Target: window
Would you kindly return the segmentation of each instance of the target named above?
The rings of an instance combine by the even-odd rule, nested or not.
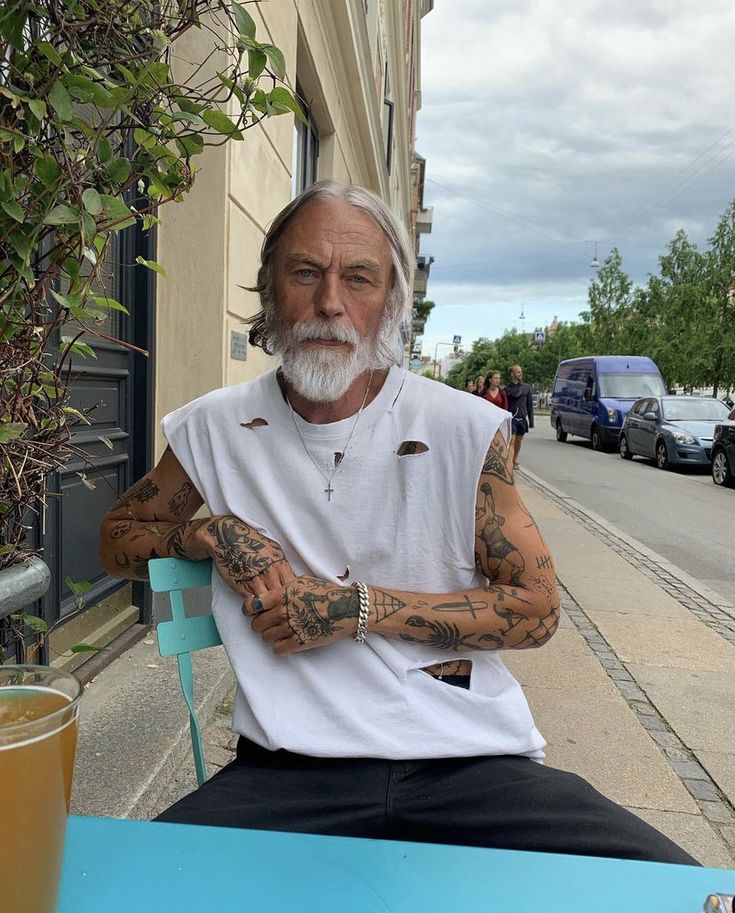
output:
[[[292,174],[292,198],[297,196],[317,180],[319,147],[319,136],[318,129],[310,110],[304,100],[304,94],[297,82],[296,95],[309,124],[302,123],[299,119],[295,119],[295,131],[293,151]]]
[[[386,162],[388,173],[391,174],[393,153],[394,113],[394,102],[390,99],[391,89],[388,63],[386,59],[384,74],[383,122],[383,128],[385,143]]]

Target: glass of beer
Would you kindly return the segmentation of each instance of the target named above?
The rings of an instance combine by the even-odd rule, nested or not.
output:
[[[0,907],[14,913],[54,913],[57,907],[66,822],[69,806],[76,742],[79,701],[82,691],[80,683],[73,675],[47,667],[28,665],[0,665],[0,858]]]

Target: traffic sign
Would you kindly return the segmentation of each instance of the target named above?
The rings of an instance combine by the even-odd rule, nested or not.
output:
[[[461,336],[459,335],[454,335],[453,338],[453,345],[457,346],[461,344]]]

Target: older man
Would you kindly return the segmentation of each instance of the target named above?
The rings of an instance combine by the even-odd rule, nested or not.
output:
[[[240,735],[236,761],[163,814],[161,820],[692,862],[689,856],[577,777],[542,766],[543,744],[520,688],[500,659],[500,650],[541,646],[557,627],[559,608],[552,559],[513,482],[508,413],[399,369],[400,326],[410,309],[413,254],[401,225],[379,199],[361,187],[324,183],[310,187],[275,219],[264,241],[257,288],[263,309],[254,322],[250,340],[279,355],[281,367],[248,383],[212,392],[164,418],[162,428],[170,446],[154,469],[125,494],[103,522],[101,561],[111,573],[144,580],[148,557],[172,555],[213,559],[213,613],[238,682],[233,726]],[[204,501],[212,516],[191,520]]]

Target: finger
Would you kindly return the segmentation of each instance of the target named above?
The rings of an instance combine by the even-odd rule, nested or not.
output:
[[[280,606],[276,608],[260,612],[251,619],[251,627],[256,633],[261,633],[270,628],[282,625],[286,619]]]
[[[275,591],[262,589],[259,594],[246,597],[242,604],[242,612],[246,617],[256,616],[268,610],[278,603],[278,600],[271,598]]]
[[[283,561],[278,567],[278,573],[280,584],[285,587],[296,579],[296,577],[292,569],[287,561]]]
[[[268,628],[261,632],[261,637],[264,642],[273,645],[292,637],[292,632],[290,626],[286,623],[281,623]]]

